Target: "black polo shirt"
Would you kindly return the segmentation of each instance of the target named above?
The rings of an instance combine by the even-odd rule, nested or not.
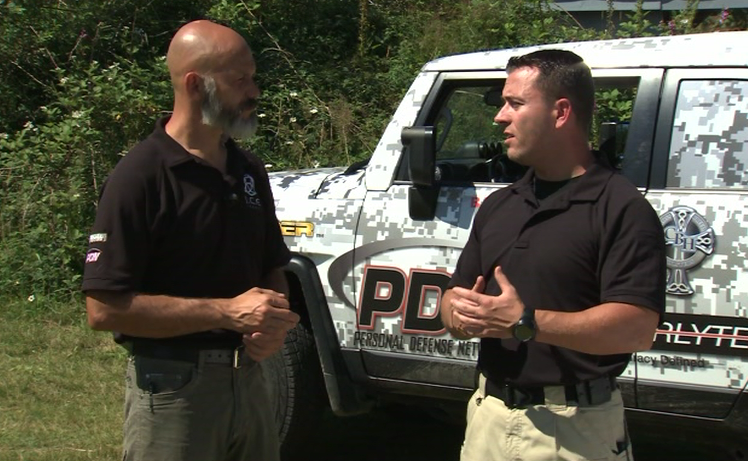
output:
[[[134,147],[118,164],[106,181],[101,194],[95,222],[90,234],[82,290],[104,290],[192,298],[231,298],[257,285],[270,270],[288,264],[289,252],[281,236],[267,174],[261,161],[253,155],[240,149],[231,139],[227,143],[227,174],[223,174],[203,160],[189,153],[164,131],[168,118],[159,120],[153,133],[145,140]],[[238,333],[213,331],[189,336],[208,338],[239,337]],[[119,335],[119,342],[128,339]]]
[[[639,191],[622,176],[596,162],[583,175],[540,203],[536,199],[532,189],[533,171],[529,171],[520,181],[490,195],[477,212],[469,238],[449,286],[472,287],[479,274],[487,279],[486,294],[499,295],[500,289],[493,275],[494,267],[500,265],[526,306],[537,310],[580,311],[607,302],[629,303],[662,313],[665,305],[666,259],[663,229],[656,213]],[[617,376],[624,370],[631,354],[597,356],[534,341],[520,343],[513,339],[482,339],[479,366],[488,379],[528,386],[571,384],[608,374]]]

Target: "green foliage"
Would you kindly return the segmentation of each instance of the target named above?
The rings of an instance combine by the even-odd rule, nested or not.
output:
[[[665,29],[665,24],[661,24],[664,34],[677,35],[697,32],[695,21],[697,12],[698,0],[687,0],[686,8],[676,13],[667,23],[667,28]]]
[[[0,89],[0,133],[20,129],[25,122],[42,115],[39,109],[59,97],[56,85],[59,71],[84,72],[92,61],[98,61],[104,68],[113,63],[148,61],[163,53],[173,32],[185,21],[202,16],[213,1],[203,0],[156,2],[149,0],[105,0],[101,1],[71,0],[52,2],[41,0],[0,1],[0,66],[0,77],[4,84]]]
[[[133,64],[114,64],[102,69],[98,63],[92,61],[84,71],[70,73],[57,69],[57,100],[39,108],[40,125],[28,120],[22,129],[14,133],[0,135],[0,233],[0,292],[26,297],[52,293],[65,297],[76,291],[80,284],[87,231],[91,224],[99,189],[106,175],[134,141],[152,128],[154,120],[167,105],[168,86],[164,78],[153,79],[153,75],[163,74],[163,61],[159,60],[149,69]]]
[[[266,159],[273,169],[278,170],[340,165],[350,163],[350,159],[334,155],[337,149],[335,135],[339,132],[339,138],[345,139],[348,127],[342,126],[344,116],[335,112],[336,119],[332,118],[333,112],[338,110],[336,106],[326,104],[308,87],[299,89],[289,88],[285,83],[273,87],[273,91],[267,91],[262,110],[258,114],[263,123],[260,135],[251,141],[252,149],[257,152],[267,152]],[[324,151],[327,155],[321,156]]]
[[[93,220],[98,193],[106,176],[121,156],[150,132],[156,119],[171,108],[171,91],[163,58],[170,39],[179,26],[191,19],[212,18],[244,34],[255,53],[262,96],[260,108],[261,130],[247,144],[275,170],[349,164],[370,155],[394,109],[422,65],[435,57],[467,51],[569,41],[746,28],[745,14],[726,10],[711,16],[697,14],[695,1],[660,25],[652,23],[640,0],[634,13],[609,12],[609,31],[584,29],[566,12],[551,8],[549,0],[379,0],[175,0],[167,3],[148,0],[59,1],[29,0],[0,1],[0,134],[0,291],[17,299],[68,298],[78,291],[87,232]],[[631,106],[614,94],[601,92],[598,116],[624,119]]]
[[[596,111],[595,115],[599,120],[610,121],[630,121],[632,117],[633,105],[635,97],[635,89],[619,89],[615,88],[608,90],[601,90],[596,92]]]
[[[655,27],[657,26],[648,19],[648,14],[644,9],[644,0],[637,0],[635,11],[623,20],[618,26],[613,36],[618,38],[645,37],[655,35],[656,32]]]

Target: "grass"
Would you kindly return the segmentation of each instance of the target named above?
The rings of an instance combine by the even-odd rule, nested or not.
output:
[[[40,302],[0,300],[0,404],[0,461],[49,461],[114,460],[121,459],[121,433],[124,386],[125,352],[113,342],[110,334],[93,332],[86,325],[81,302],[40,306]]]

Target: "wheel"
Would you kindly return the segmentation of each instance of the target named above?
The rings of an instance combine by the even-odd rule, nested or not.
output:
[[[271,402],[274,407],[281,445],[281,460],[286,461],[304,459],[304,455],[308,454],[309,444],[315,441],[315,429],[319,427],[323,413],[328,404],[314,338],[310,327],[300,322],[295,329],[289,331],[283,349],[266,360],[266,366]]]

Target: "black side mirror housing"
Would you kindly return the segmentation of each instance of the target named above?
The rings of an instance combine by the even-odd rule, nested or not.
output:
[[[420,126],[416,127],[406,127],[402,129],[401,136],[402,145],[407,148],[410,179],[415,186],[424,187],[432,187],[435,182],[435,144],[436,134],[434,126]]]
[[[410,178],[413,183],[409,191],[409,215],[414,220],[431,220],[435,217],[438,194],[438,188],[435,177],[436,168],[435,151],[436,129],[432,126],[420,126],[418,127],[406,127],[402,129],[401,138],[404,148],[404,152],[407,152]]]

